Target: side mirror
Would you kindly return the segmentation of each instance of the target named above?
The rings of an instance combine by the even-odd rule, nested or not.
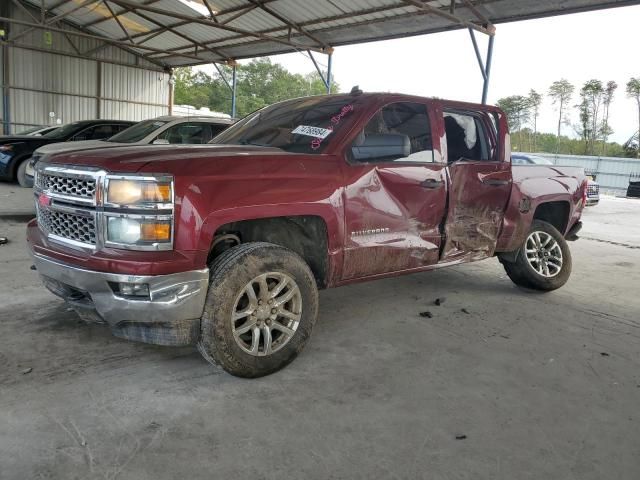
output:
[[[168,140],[160,138],[156,138],[152,143],[152,144],[157,145],[169,145],[170,143]]]
[[[400,158],[408,157],[411,152],[411,144],[408,136],[400,134],[366,134],[363,141],[359,144],[352,146],[352,154],[354,159],[358,161],[379,160],[394,160]]]

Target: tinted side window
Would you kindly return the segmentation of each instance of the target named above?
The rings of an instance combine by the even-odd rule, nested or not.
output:
[[[447,112],[444,115],[444,121],[447,140],[447,146],[448,162],[451,163],[461,159],[481,161],[488,161],[490,157],[488,141],[485,129],[481,120],[476,116],[471,114]]]
[[[210,126],[212,130],[212,138],[216,136],[226,129],[227,127],[228,129],[228,125],[222,125],[214,124],[210,124]]]
[[[208,142],[212,138],[208,124],[200,123],[183,123],[172,127],[160,134],[157,138],[166,140],[171,144],[200,144]]]
[[[112,136],[118,132],[118,126],[114,125],[100,125],[95,127],[91,137],[91,139],[95,139],[95,140],[108,138]]]
[[[434,162],[431,132],[426,105],[417,103],[401,102],[388,105],[377,112],[360,133],[352,145],[352,158],[359,162],[417,162],[421,163]]]

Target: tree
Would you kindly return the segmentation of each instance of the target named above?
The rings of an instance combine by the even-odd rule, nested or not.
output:
[[[572,96],[574,91],[574,86],[565,79],[561,79],[561,80],[553,82],[549,90],[548,95],[551,97],[554,104],[558,105],[559,113],[558,120],[556,153],[559,153],[561,137],[561,123],[569,121],[565,118],[566,112],[566,107]]]
[[[614,81],[608,81],[603,94],[603,117],[600,128],[600,135],[602,139],[602,155],[606,155],[606,146],[608,138],[613,132],[608,122],[609,118],[609,111],[611,103],[612,103],[614,94],[618,87],[618,84]]]
[[[533,89],[531,89],[528,96],[528,101],[530,112],[533,122],[533,147],[532,149],[535,153],[536,149],[536,138],[538,133],[537,130],[537,121],[539,114],[539,110],[542,103],[542,95],[537,92]]]
[[[632,77],[626,85],[626,92],[628,97],[636,100],[638,111],[638,146],[637,150],[636,157],[640,159],[640,77]]]
[[[526,97],[518,95],[511,96],[502,98],[497,101],[497,106],[503,110],[506,113],[510,131],[512,134],[514,150],[523,150],[522,133],[522,128],[528,121],[530,116],[529,99]]]
[[[600,129],[599,126],[599,116],[603,101],[604,91],[604,87],[601,81],[596,79],[586,81],[580,92],[581,102],[578,106],[581,122],[581,129],[579,130],[586,143],[588,155],[594,155],[595,144],[599,136]]]
[[[315,72],[307,75],[293,74],[277,63],[272,63],[270,59],[264,58],[255,60],[245,65],[237,65],[237,92],[236,96],[237,116],[241,117],[258,109],[276,102],[292,98],[313,95],[323,94],[327,91],[323,82]],[[214,111],[229,112],[231,103],[231,92],[222,76],[216,72],[212,75],[201,72],[195,73],[189,68],[177,68],[175,72],[175,103],[192,105],[199,108],[205,105]],[[231,67],[221,66],[220,70],[227,80],[231,80]],[[339,92],[339,86],[332,81],[332,92]]]

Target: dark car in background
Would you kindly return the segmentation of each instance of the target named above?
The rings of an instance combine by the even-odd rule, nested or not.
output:
[[[40,136],[42,136],[55,130],[61,127],[59,125],[52,126],[34,126],[21,131],[17,133],[17,135]]]
[[[70,123],[62,126],[53,131],[41,136],[19,135],[0,136],[0,180],[17,180],[21,186],[28,187],[29,185],[26,175],[26,168],[34,151],[41,146],[53,143],[87,140],[98,140],[108,138],[131,126],[137,122],[114,120],[88,120]]]
[[[525,153],[513,153],[511,157],[512,159],[512,164],[517,165],[546,165],[544,166],[555,165],[549,159],[536,155]],[[595,176],[591,174],[587,173],[586,177],[588,181],[586,206],[593,206],[599,204],[599,184],[595,180]]]

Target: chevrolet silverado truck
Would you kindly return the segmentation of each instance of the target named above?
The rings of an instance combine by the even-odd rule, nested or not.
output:
[[[394,94],[366,94],[354,89],[352,93],[301,98],[278,103],[254,112],[203,146],[124,147],[53,154],[37,164],[35,180],[36,219],[28,224],[28,241],[37,269],[45,285],[87,319],[106,323],[115,336],[162,345],[196,345],[205,358],[237,376],[256,377],[274,372],[291,362],[309,340],[318,312],[318,289],[434,269],[497,257],[514,283],[525,288],[547,291],[561,287],[571,273],[571,255],[566,240],[576,239],[586,195],[586,179],[581,169],[570,167],[512,167],[506,115],[496,107]]]

